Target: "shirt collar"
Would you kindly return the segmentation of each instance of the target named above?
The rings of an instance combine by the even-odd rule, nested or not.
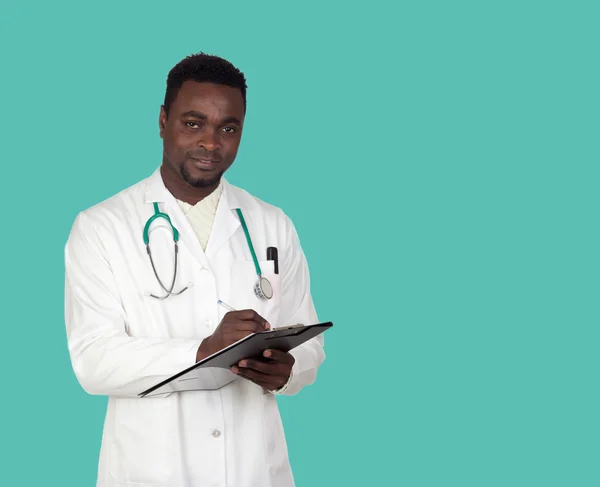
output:
[[[144,194],[144,203],[151,204],[155,202],[162,203],[170,202],[176,204],[176,200],[172,194],[166,187],[162,178],[159,166],[146,181],[146,188]],[[220,191],[220,203],[225,205],[231,209],[242,208],[241,202],[236,196],[233,186],[223,176],[219,185],[216,191]]]

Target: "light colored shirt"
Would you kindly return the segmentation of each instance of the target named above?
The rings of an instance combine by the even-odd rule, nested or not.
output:
[[[183,201],[177,200],[182,210],[192,227],[199,240],[203,250],[206,250],[207,243],[211,232],[218,204],[222,191],[222,180],[218,187],[209,195],[193,206]]]

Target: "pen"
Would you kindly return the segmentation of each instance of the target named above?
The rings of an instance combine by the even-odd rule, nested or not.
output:
[[[218,300],[217,303],[226,309],[233,312],[236,310],[230,306],[222,301],[223,300]]]
[[[279,274],[278,260],[278,252],[276,247],[268,247],[267,250],[267,260],[273,260],[274,262],[274,272],[275,274]]]

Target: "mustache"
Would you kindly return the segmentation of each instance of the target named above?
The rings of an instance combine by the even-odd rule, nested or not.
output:
[[[188,158],[201,159],[205,159],[210,160],[216,162],[221,162],[222,158],[221,154],[217,151],[212,152],[202,151],[196,151],[192,152],[187,152],[186,155]]]

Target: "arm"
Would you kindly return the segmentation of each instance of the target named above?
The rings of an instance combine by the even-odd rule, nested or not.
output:
[[[143,390],[195,363],[196,354],[201,340],[187,339],[133,338],[127,334],[127,317],[123,309],[111,267],[100,242],[88,218],[83,214],[79,214],[75,221],[65,248],[65,319],[69,352],[74,372],[83,389],[90,394],[135,397]]]
[[[313,324],[318,322],[318,318],[310,292],[310,277],[308,265],[295,228],[290,219],[286,215],[286,251],[283,256],[282,265],[283,272],[282,279],[281,318],[280,322],[284,324]],[[278,391],[273,391],[277,394],[290,395],[297,394],[302,388],[313,383],[316,379],[318,369],[325,359],[323,333],[289,352],[295,360],[288,383]]]

